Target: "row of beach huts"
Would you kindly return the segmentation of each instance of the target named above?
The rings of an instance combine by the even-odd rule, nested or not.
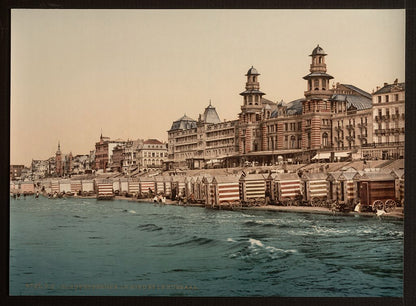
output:
[[[162,195],[174,200],[182,200],[187,202],[203,204],[207,207],[218,208],[267,205],[291,205],[322,206],[339,205],[338,209],[349,209],[359,203],[364,210],[388,209],[404,204],[404,170],[382,171],[357,171],[353,167],[345,170],[326,173],[321,172],[315,173],[259,173],[247,174],[243,171],[237,174],[219,175],[203,174],[192,176],[181,175],[146,177],[132,179],[125,178],[78,180],[67,179],[39,181],[38,185],[44,193],[52,197],[58,195],[66,195],[95,196],[99,199],[112,199],[116,195],[129,197],[148,198],[158,195]],[[34,194],[35,190],[35,182],[10,182],[10,189],[12,193]]]

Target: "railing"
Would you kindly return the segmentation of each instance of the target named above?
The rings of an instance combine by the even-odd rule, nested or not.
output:
[[[354,126],[350,124],[349,124],[345,126],[347,127],[345,128],[350,129],[354,129]]]
[[[380,116],[375,116],[375,121],[377,122],[381,121],[381,120]]]
[[[391,146],[395,147],[399,147],[404,146],[405,142],[386,142],[384,143],[377,143],[363,144],[362,147],[366,147],[367,148],[371,147],[375,148],[382,147],[391,147]]]

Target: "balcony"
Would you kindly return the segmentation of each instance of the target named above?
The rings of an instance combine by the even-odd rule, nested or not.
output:
[[[400,116],[399,114],[392,114],[391,118],[393,119],[391,120],[397,120],[401,117]]]
[[[364,140],[362,139],[367,139],[367,135],[358,135],[358,139]]]
[[[348,136],[346,137],[347,141],[353,141],[354,139],[354,137],[352,136]]]
[[[358,125],[358,128],[362,129],[361,128],[367,127],[367,123],[365,122],[363,123],[358,123],[357,127]]]
[[[390,120],[390,115],[386,114],[388,115],[383,115],[382,118],[383,121],[387,121]]]
[[[336,126],[335,129],[335,131],[342,131],[342,127],[340,126]]]
[[[350,124],[346,125],[346,128],[349,130],[353,130],[354,128],[354,126]]]
[[[405,119],[405,114],[403,112],[401,115],[401,119],[405,120],[403,119]]]
[[[384,135],[386,132],[386,130],[384,129],[376,129],[375,132],[376,135]]]
[[[379,116],[375,116],[375,120],[376,122],[380,122],[381,121],[381,117]]]

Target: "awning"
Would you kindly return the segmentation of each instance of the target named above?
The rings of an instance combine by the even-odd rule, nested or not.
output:
[[[336,152],[335,155],[335,157],[348,157],[350,156],[349,153],[350,152]]]
[[[315,155],[312,159],[313,160],[328,159],[330,159],[330,153],[319,153]]]

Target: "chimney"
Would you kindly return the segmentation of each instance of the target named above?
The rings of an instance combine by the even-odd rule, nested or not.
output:
[[[384,82],[384,86],[387,86],[389,84],[386,82]]]
[[[394,82],[395,85],[399,84],[398,83],[398,79],[396,78]]]
[[[377,91],[381,88],[379,86],[376,86],[376,91]]]

